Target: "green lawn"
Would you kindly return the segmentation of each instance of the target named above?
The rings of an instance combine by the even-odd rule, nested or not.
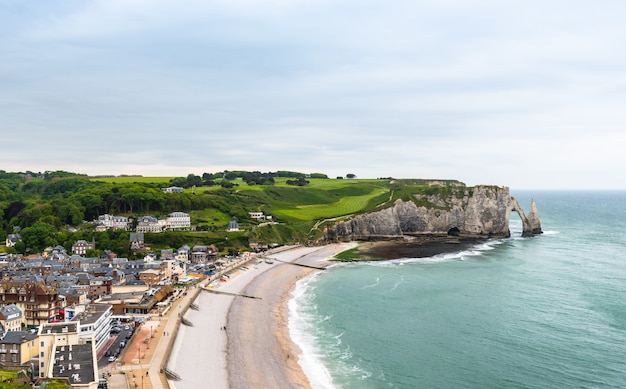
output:
[[[165,185],[169,185],[170,180],[176,177],[156,176],[127,176],[119,176],[117,177],[102,177],[90,178],[90,180],[95,181],[109,183],[157,183]]]
[[[273,209],[273,213],[279,216],[301,220],[316,220],[341,216],[361,212],[370,206],[372,200],[389,192],[387,188],[374,188],[367,193],[354,196],[343,196],[337,193],[338,200],[333,202],[313,204],[298,205],[294,208]]]

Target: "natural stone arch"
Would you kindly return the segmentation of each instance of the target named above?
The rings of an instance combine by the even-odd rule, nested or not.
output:
[[[527,217],[519,203],[514,197],[511,197],[510,206],[508,213],[515,211],[519,216],[522,222],[522,237],[531,237],[537,234],[541,234],[542,232],[537,213],[536,205],[534,199],[532,199],[531,204],[531,211]]]

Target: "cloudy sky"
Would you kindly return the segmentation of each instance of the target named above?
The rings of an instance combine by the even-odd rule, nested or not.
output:
[[[321,172],[333,177],[353,173],[358,177],[437,178],[459,179],[469,185],[485,184],[504,185],[516,189],[626,189],[626,47],[625,1],[447,0],[380,1],[358,0],[72,0],[2,0],[0,8],[0,169],[8,171],[66,170],[89,174],[183,175],[232,170]]]

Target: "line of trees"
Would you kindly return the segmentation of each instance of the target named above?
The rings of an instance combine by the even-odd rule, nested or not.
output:
[[[326,179],[329,177],[325,174],[319,173],[303,174],[305,173],[287,171],[265,172],[255,171],[225,171],[214,173],[204,173],[200,176],[194,174],[190,174],[186,177],[178,177],[170,180],[170,185],[186,188],[221,185],[222,187],[229,188],[237,185],[231,182],[239,178],[249,185],[272,185],[275,183],[274,179],[279,177],[284,178],[297,179],[289,181],[297,182],[296,185],[300,185],[307,178],[319,178]]]

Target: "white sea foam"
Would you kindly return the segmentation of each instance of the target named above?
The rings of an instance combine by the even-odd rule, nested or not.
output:
[[[389,290],[391,291],[395,291],[398,286],[404,282],[404,277],[402,276],[400,280],[394,284],[394,286]]]
[[[361,289],[365,289],[375,287],[379,285],[380,281],[380,277],[377,277],[375,283],[363,286]]]
[[[291,339],[303,352],[299,355],[298,362],[313,388],[320,389],[334,389],[335,387],[330,374],[324,365],[321,358],[322,354],[316,341],[314,334],[315,319],[313,314],[305,311],[304,307],[313,309],[311,298],[312,293],[308,290],[310,282],[317,276],[313,275],[297,282],[288,305],[289,309],[289,317],[288,326]],[[340,342],[340,336],[336,339]]]

